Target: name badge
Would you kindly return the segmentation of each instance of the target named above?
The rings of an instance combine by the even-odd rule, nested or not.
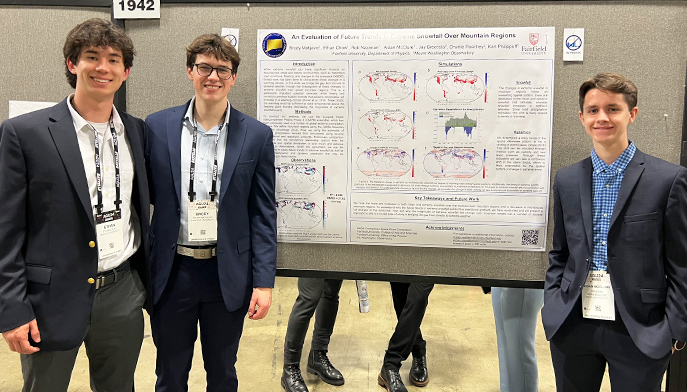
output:
[[[215,201],[207,200],[198,200],[196,201],[189,202],[188,209],[188,236],[190,241],[217,241],[217,210]]]
[[[602,271],[590,271],[582,290],[582,302],[583,318],[606,320],[615,321],[615,315],[614,296],[610,279],[608,272]]]
[[[99,254],[99,259],[102,259],[119,254],[124,251],[123,234],[123,226],[121,218],[121,211],[115,210],[95,215],[98,248]]]

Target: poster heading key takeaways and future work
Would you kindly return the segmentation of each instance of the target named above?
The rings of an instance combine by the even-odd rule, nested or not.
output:
[[[555,29],[551,27],[360,30],[258,30],[258,118],[273,128],[275,136],[279,241],[287,242],[312,242],[544,251],[549,195]]]

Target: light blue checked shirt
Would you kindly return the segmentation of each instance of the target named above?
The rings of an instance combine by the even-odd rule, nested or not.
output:
[[[627,149],[610,165],[608,165],[600,159],[593,149],[591,155],[593,170],[592,183],[593,215],[593,258],[591,268],[594,271],[607,271],[607,263],[608,259],[607,248],[607,240],[611,217],[616,203],[626,167],[632,159],[636,151],[636,147],[631,141]]]
[[[226,118],[223,123],[213,127],[209,130],[205,130],[201,124],[197,124],[198,134],[194,189],[196,193],[196,200],[209,200],[212,182],[212,176],[215,153],[217,153],[218,167],[216,190],[220,198],[221,181],[226,150],[226,145],[228,130],[229,115],[231,108],[228,103]],[[188,237],[188,206],[189,198],[188,194],[190,178],[190,164],[193,134],[193,110],[196,97],[194,96],[184,116],[181,133],[181,174],[180,229],[177,242],[181,245],[195,246],[213,245],[217,242],[199,241],[190,241]],[[219,139],[215,148],[215,142],[218,132],[220,133]]]

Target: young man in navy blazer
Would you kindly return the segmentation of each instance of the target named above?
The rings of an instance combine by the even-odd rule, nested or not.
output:
[[[0,329],[11,350],[20,353],[25,392],[66,392],[79,348],[84,343],[89,360],[91,387],[96,391],[132,391],[134,374],[143,338],[144,322],[142,307],[146,299],[145,280],[149,274],[147,237],[150,205],[143,147],[145,125],[142,121],[116,109],[113,104],[115,94],[129,75],[135,53],[133,43],[123,30],[104,19],[89,19],[70,30],[63,49],[67,80],[76,91],[57,105],[7,120],[0,127],[0,291]]]
[[[245,315],[254,320],[264,318],[270,306],[272,289],[275,280],[277,243],[276,230],[275,179],[273,135],[269,127],[240,112],[230,105],[227,96],[235,81],[240,59],[235,48],[219,35],[208,34],[197,37],[187,49],[187,75],[195,90],[195,95],[188,103],[149,115],[146,121],[148,127],[146,153],[154,214],[150,233],[153,294],[152,333],[157,349],[156,392],[188,391],[187,383],[199,323],[204,364],[207,375],[207,391],[236,391],[238,386],[235,363]]]
[[[541,317],[549,340],[558,391],[598,391],[607,365],[613,392],[658,392],[672,351],[684,349],[687,333],[687,173],[685,168],[643,153],[628,139],[627,128],[637,117],[637,88],[630,80],[618,74],[599,74],[583,83],[579,91],[580,119],[593,143],[591,157],[559,170],[554,181],[554,224],[553,247],[549,255],[550,264],[545,281],[545,300]]]

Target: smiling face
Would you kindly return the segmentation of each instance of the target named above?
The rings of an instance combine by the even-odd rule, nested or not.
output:
[[[638,112],[638,107],[630,109],[626,100],[623,94],[594,88],[588,91],[585,96],[582,111],[579,112],[580,119],[587,133],[592,138],[595,150],[618,151],[623,152],[629,144],[627,134],[627,126],[634,121]]]
[[[71,60],[67,59],[67,66],[69,71],[76,76],[76,88],[75,95],[97,101],[112,100],[116,91],[120,88],[122,84],[129,76],[130,69],[125,68],[121,51],[110,47],[89,47],[82,50],[77,63],[73,64]]]
[[[194,88],[197,100],[205,101],[207,103],[217,103],[220,101],[226,101],[228,94],[235,83],[236,79],[236,72],[228,79],[220,79],[216,70],[213,70],[209,76],[202,76],[197,72],[197,67],[193,66],[192,68],[187,67],[187,73],[188,77],[193,83]],[[198,54],[195,58],[195,64],[204,64],[214,68],[221,68],[232,69],[232,64],[228,61],[223,61],[219,60],[212,55]]]

